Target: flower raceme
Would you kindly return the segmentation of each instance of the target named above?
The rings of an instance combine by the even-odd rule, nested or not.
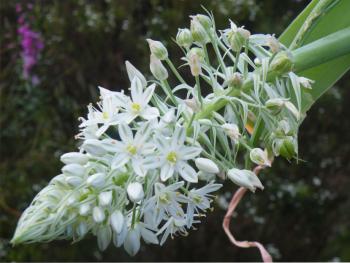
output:
[[[288,50],[271,35],[251,35],[249,31],[231,22],[229,29],[217,31],[212,16],[198,15],[192,17],[190,29],[180,29],[175,39],[184,52],[183,60],[195,79],[184,79],[170,60],[167,49],[161,42],[147,39],[151,52],[150,69],[156,80],[147,81],[143,74],[127,60],[126,67],[130,83],[130,96],[99,87],[100,99],[96,106],[89,105],[87,116],[80,118],[80,131],[76,138],[82,140],[78,151],[64,154],[60,158],[64,165],[60,174],[52,179],[46,187],[40,191],[20,218],[12,243],[47,242],[56,239],[71,239],[78,242],[90,232],[97,237],[98,247],[104,251],[112,241],[116,247],[123,246],[129,254],[134,255],[139,251],[142,239],[147,243],[162,245],[169,236],[186,235],[211,207],[215,198],[214,193],[220,189],[225,178],[254,192],[256,188],[263,189],[263,184],[250,169],[253,164],[269,167],[273,156],[283,156],[289,159],[297,157],[297,133],[300,122],[301,88],[311,88],[312,82],[291,72],[290,64]],[[179,83],[174,86],[168,80],[171,72]],[[208,48],[213,48],[214,59],[208,57]]]

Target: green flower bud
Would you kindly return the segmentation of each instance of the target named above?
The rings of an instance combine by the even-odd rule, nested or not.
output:
[[[243,81],[243,75],[241,73],[237,72],[233,72],[233,67],[228,67],[226,70],[226,76],[225,85],[226,83],[229,87],[231,86],[240,87],[242,85]]]
[[[266,108],[270,110],[272,114],[276,115],[280,113],[283,107],[284,107],[287,100],[282,98],[275,98],[267,100],[265,104]]]
[[[264,152],[262,149],[258,148],[255,148],[250,151],[250,157],[251,161],[259,165],[264,166],[271,166],[271,162],[268,158],[268,155],[266,149]]]
[[[238,28],[231,20],[231,29],[227,34],[227,39],[229,43],[232,50],[236,52],[239,52],[241,48],[242,48],[246,40],[249,39],[250,35],[250,32],[242,27],[240,27]]]
[[[278,139],[273,142],[273,150],[275,155],[278,156],[280,155],[284,157],[289,160],[290,159],[296,155],[297,151],[297,145],[295,139],[291,136],[286,136],[286,137],[282,139]]]
[[[186,29],[179,29],[176,37],[176,41],[178,45],[185,48],[189,48],[192,44],[193,40],[191,32],[189,29],[185,28]]]
[[[202,71],[201,68],[201,64],[204,60],[204,54],[202,49],[198,48],[193,48],[188,52],[187,56],[188,58],[188,62],[191,70],[191,74],[194,76],[198,76],[200,75]]]
[[[196,18],[205,29],[208,30],[212,27],[212,20],[208,16],[201,14],[199,14],[195,16],[192,16],[192,18]]]
[[[209,42],[209,38],[207,33],[205,29],[196,17],[193,17],[192,21],[191,19],[191,23],[190,27],[193,40],[203,45],[204,45]]]
[[[272,61],[270,66],[270,70],[275,72],[280,75],[290,72],[292,69],[294,64],[293,63],[293,59],[290,53],[286,52],[279,52]]]
[[[153,75],[157,80],[162,81],[167,79],[168,77],[168,73],[166,69],[162,63],[158,58],[153,55],[151,55],[150,60],[150,70]]]
[[[152,56],[153,55],[160,60],[165,60],[167,57],[168,59],[168,52],[164,45],[159,41],[155,41],[151,39],[147,39]]]
[[[280,51],[281,49],[281,45],[277,39],[276,39],[274,35],[272,35],[267,37],[267,43],[266,43],[272,53],[276,53]]]

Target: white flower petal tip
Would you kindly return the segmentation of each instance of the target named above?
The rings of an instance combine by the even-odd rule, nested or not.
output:
[[[242,170],[234,168],[230,169],[227,173],[228,178],[233,182],[238,185],[249,189],[250,191],[255,192],[256,188],[263,190],[264,188],[261,182],[254,172],[253,172],[249,170]]]
[[[196,160],[195,158],[195,163],[198,169],[203,172],[211,173],[216,174],[220,171],[218,167],[212,160],[205,158],[197,158]]]

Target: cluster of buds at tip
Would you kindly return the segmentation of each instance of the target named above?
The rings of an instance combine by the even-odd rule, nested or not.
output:
[[[237,27],[235,23],[231,21],[231,29],[227,34],[227,38],[231,48],[233,51],[238,52],[240,51],[244,44],[249,38],[251,34],[250,32],[242,27]]]

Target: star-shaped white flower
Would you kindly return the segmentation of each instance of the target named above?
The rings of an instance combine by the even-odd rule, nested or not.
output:
[[[166,181],[176,173],[179,173],[181,177],[185,179],[186,181],[194,183],[198,182],[198,176],[196,171],[189,165],[187,161],[193,159],[199,155],[202,149],[200,147],[192,146],[185,146],[184,144],[186,137],[185,128],[178,126],[175,129],[173,137],[169,139],[159,135],[156,139],[157,146],[160,152],[160,164],[161,170],[160,177],[162,181]]]
[[[142,118],[146,120],[150,120],[159,117],[159,111],[156,107],[152,107],[148,105],[148,104],[152,97],[155,89],[155,84],[153,84],[144,90],[142,83],[138,77],[134,77],[131,83],[131,99],[129,96],[124,102],[123,109],[124,107],[125,112],[121,113],[120,118],[128,124],[136,118],[140,116]]]

